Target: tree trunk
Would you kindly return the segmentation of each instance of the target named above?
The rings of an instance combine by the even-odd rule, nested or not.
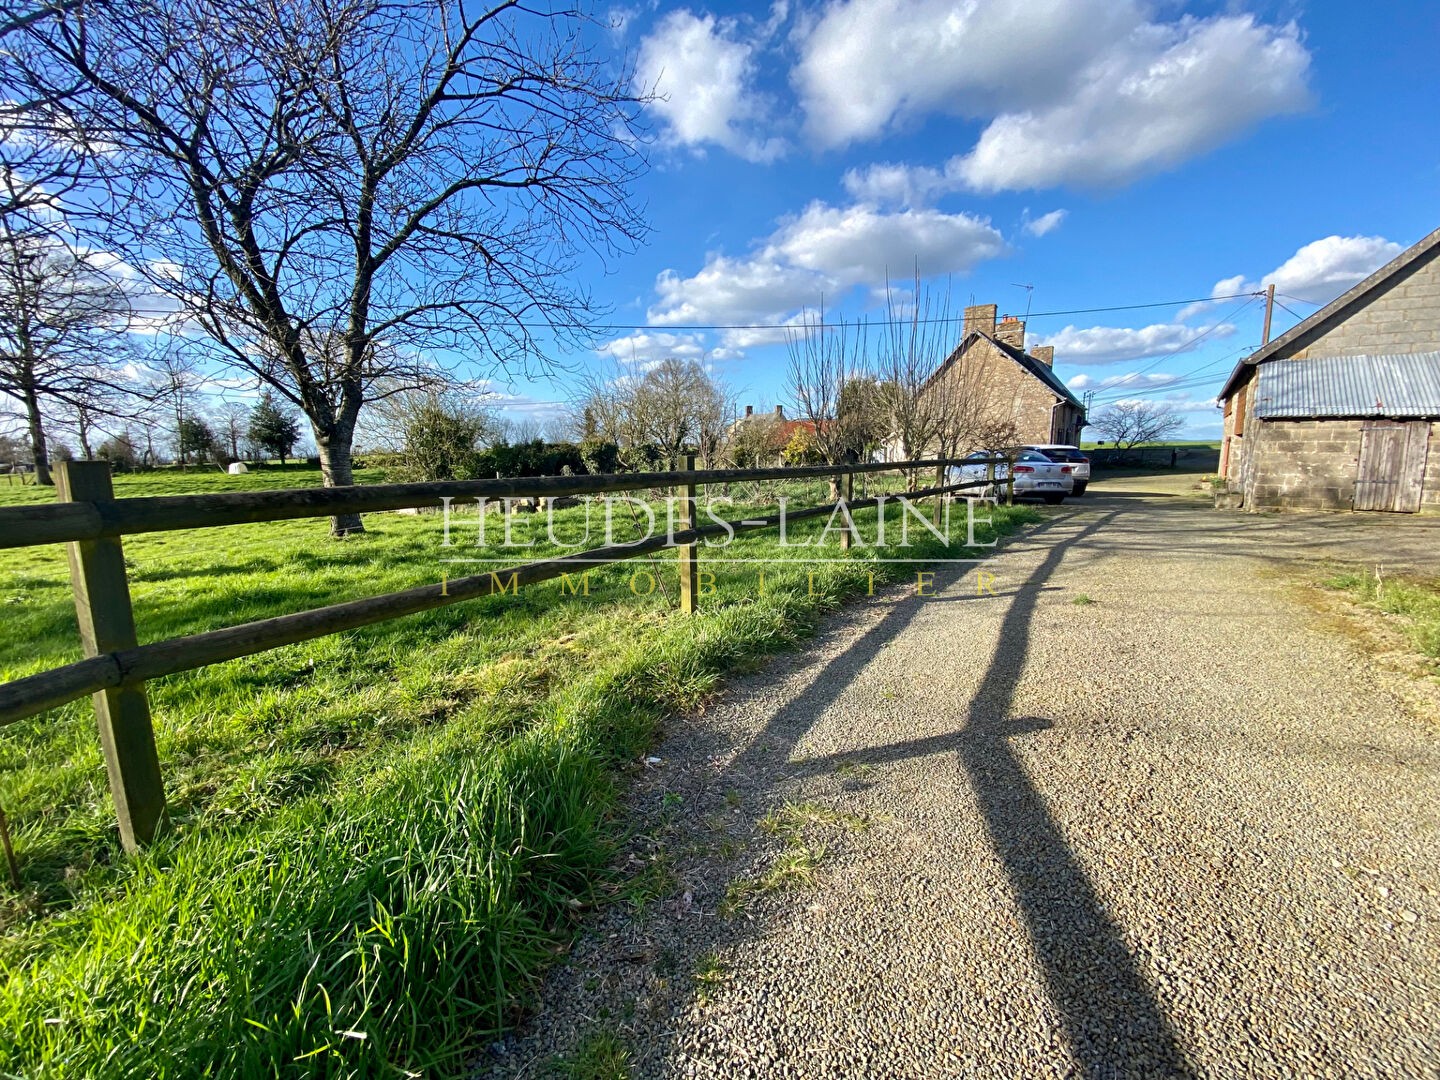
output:
[[[83,407],[77,409],[77,422],[78,438],[81,445],[84,460],[94,460],[94,455],[91,446],[89,436],[93,426],[89,418],[88,411]]]
[[[329,487],[350,486],[354,484],[352,461],[353,424],[347,425],[341,423],[328,432],[314,431],[321,464],[324,486]],[[365,532],[365,528],[358,514],[341,514],[331,518],[331,534],[337,538]]]
[[[53,481],[51,475],[42,419],[37,396],[33,390],[25,391],[25,403],[27,412],[29,433],[37,483],[42,485],[53,486]]]

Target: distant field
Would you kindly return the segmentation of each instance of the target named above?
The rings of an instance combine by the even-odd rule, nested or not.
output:
[[[554,582],[173,677],[149,685],[175,829],[141,859],[120,856],[90,705],[78,703],[0,731],[0,804],[10,816],[25,883],[22,896],[0,895],[0,1075],[265,1075],[293,1070],[346,1075],[458,1075],[474,1046],[509,1021],[585,906],[623,901],[643,885],[609,870],[617,779],[644,750],[665,713],[693,708],[728,674],[805,638],[825,611],[876,581],[899,580],[916,568],[876,563],[871,550],[846,562],[763,567],[709,561],[715,587],[693,620],[675,616],[674,555],[594,571],[588,595],[568,595]],[[150,641],[461,575],[478,567],[441,563],[439,517],[374,514],[363,536],[335,542],[322,519],[137,536],[125,540],[140,637]],[[63,551],[58,545],[0,554],[0,678],[11,679],[80,657]],[[120,496],[319,484],[318,470],[247,473],[118,476]],[[738,540],[727,556],[795,558],[769,533]],[[54,491],[0,485],[0,503],[47,501]],[[1010,532],[1040,512],[1021,507],[996,510],[997,531]],[[584,510],[557,514],[558,540],[580,538]],[[904,555],[934,558],[946,550],[921,531]],[[820,484],[788,486],[797,506],[820,498]],[[737,487],[730,493],[759,507],[775,495]],[[520,562],[555,550],[542,533]],[[791,542],[815,535],[821,523],[793,525]],[[462,548],[466,556],[504,556],[494,549]]]

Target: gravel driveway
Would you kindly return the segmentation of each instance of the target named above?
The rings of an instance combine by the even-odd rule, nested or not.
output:
[[[942,574],[935,597],[895,594],[849,610],[806,652],[736,684],[703,715],[678,722],[634,789],[633,807],[643,826],[628,854],[654,889],[602,911],[546,984],[541,1009],[481,1063],[482,1075],[542,1075],[564,1062],[579,1076],[624,1048],[633,1075],[664,1077],[1440,1076],[1440,699],[1432,686],[1384,669],[1294,601],[1262,538],[1269,532],[1180,496],[1098,486],[990,560],[997,595],[978,595],[974,572]]]

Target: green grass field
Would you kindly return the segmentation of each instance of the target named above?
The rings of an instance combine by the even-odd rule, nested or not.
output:
[[[24,878],[20,895],[0,885],[0,1074],[32,1077],[460,1074],[474,1050],[513,1018],[586,909],[627,895],[610,856],[625,824],[616,813],[616,792],[667,714],[698,706],[727,673],[747,670],[809,636],[824,612],[875,583],[912,577],[916,567],[877,563],[870,548],[844,563],[766,565],[763,590],[756,565],[710,562],[715,587],[694,619],[676,615],[673,555],[593,571],[588,596],[564,593],[558,581],[251,657],[148,684],[174,827],[140,859],[121,856],[90,706],[80,702],[0,731],[0,806],[9,814]],[[127,537],[125,542],[140,639],[150,641],[424,583],[474,570],[440,560],[475,548],[441,549],[439,517],[376,514],[363,537],[331,541],[323,519]],[[0,555],[0,680],[21,677],[80,657],[62,547],[49,545]],[[200,474],[117,477],[118,496],[318,484],[318,473],[279,470],[240,477]],[[794,558],[769,532],[738,539],[727,557]],[[47,501],[53,491],[0,486],[0,504]],[[907,556],[955,555],[916,528]],[[1000,533],[1040,515],[1022,507],[994,511]],[[582,509],[557,514],[559,539],[579,538]],[[816,535],[819,522],[792,525],[791,542]],[[544,537],[517,562],[552,551]]]

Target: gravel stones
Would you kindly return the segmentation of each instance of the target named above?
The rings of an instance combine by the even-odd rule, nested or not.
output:
[[[1236,520],[1184,497],[1145,497],[1109,482],[1011,543],[988,563],[998,595],[978,595],[973,574],[939,572],[933,598],[895,592],[842,612],[808,650],[735,684],[701,715],[677,720],[629,795],[638,829],[629,855],[643,865],[663,861],[653,894],[604,909],[548,980],[536,1013],[478,1064],[479,1075],[539,1076],[597,1031],[613,1032],[628,1046],[633,1074],[659,1077],[1044,1076],[1440,1076],[1440,765],[1436,697],[1369,661],[1347,637],[1322,628],[1287,596],[1273,560],[1325,558],[1329,525],[1308,545],[1269,528],[1236,538]],[[773,889],[756,888],[785,858],[814,865]],[[743,902],[726,918],[717,913],[738,886]]]

